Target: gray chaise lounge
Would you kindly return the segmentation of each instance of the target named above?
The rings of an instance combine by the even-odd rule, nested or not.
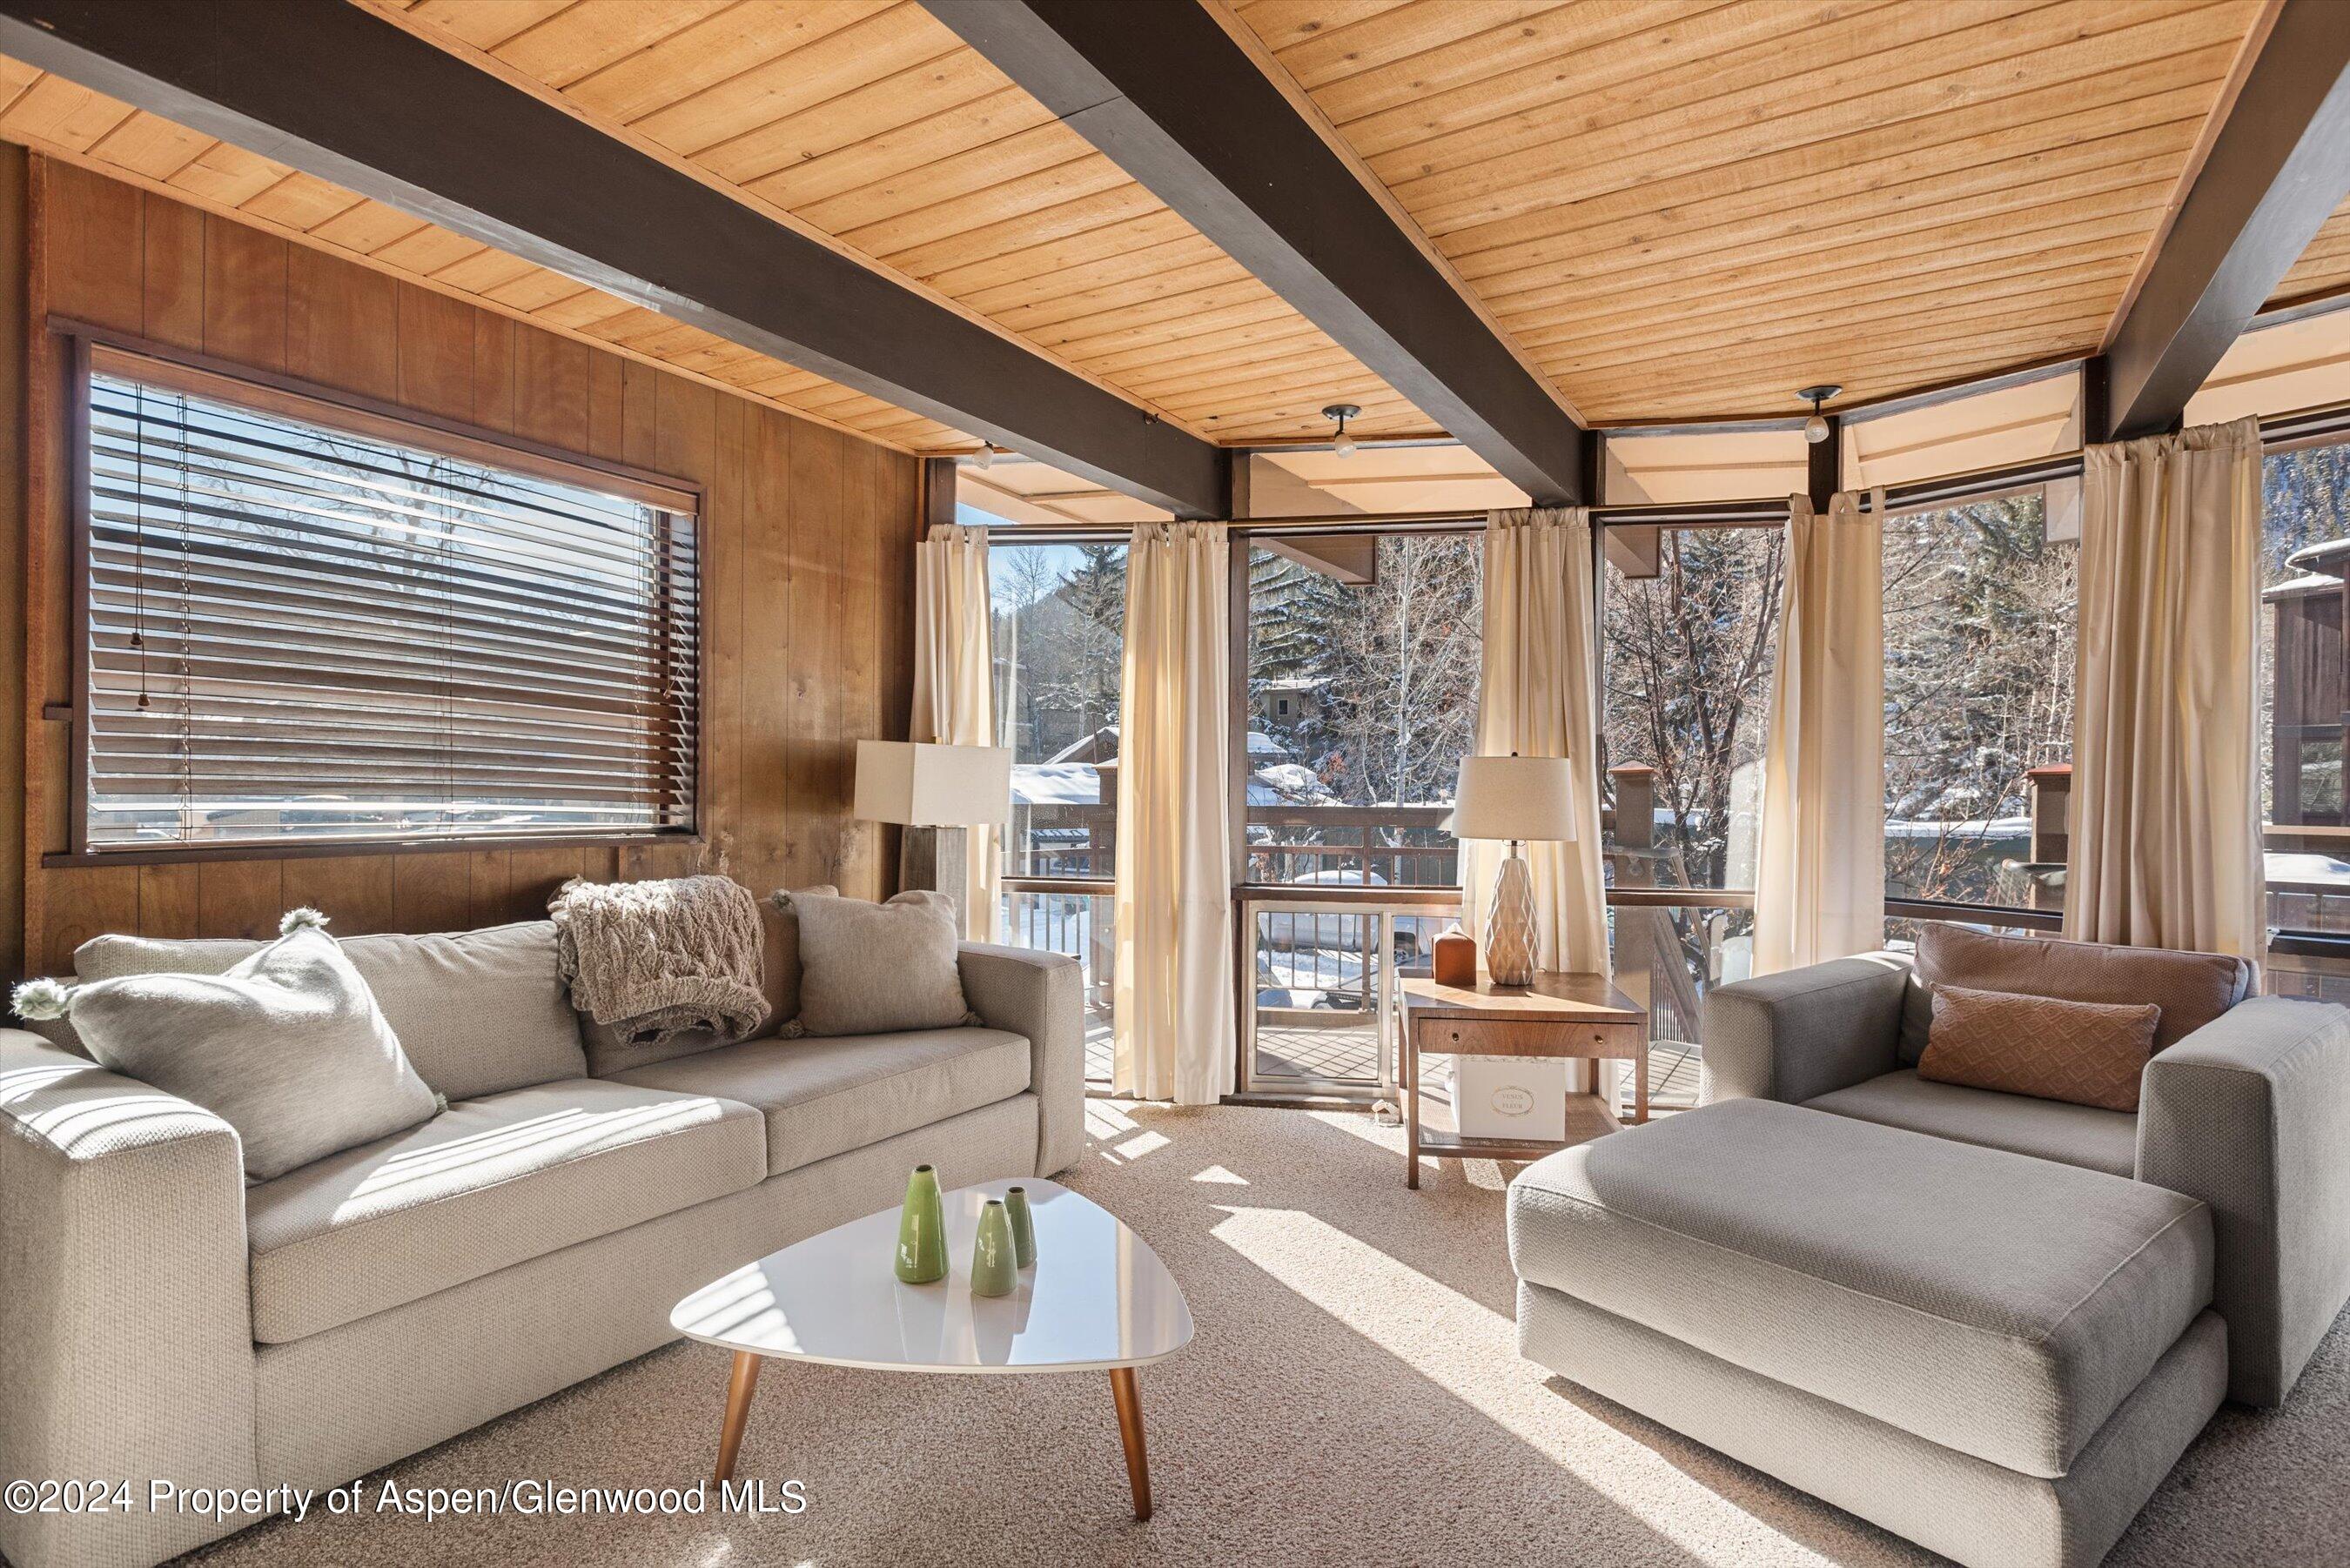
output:
[[[1708,1006],[1705,1107],[1542,1160],[1513,1183],[1509,1213],[1523,1354],[1618,1402],[1964,1563],[2078,1568],[2099,1562],[2223,1397],[2262,1406],[2282,1401],[2350,1293],[2350,1010],[2247,995],[2251,972],[2233,961],[1955,934],[1929,938],[1923,962],[1939,977],[1989,989],[2033,990],[2051,974],[2100,1000],[2085,967],[2121,965],[2101,982],[2164,996],[2168,1013],[2135,1116],[1928,1082],[1913,1071],[1923,1040],[1923,989],[1905,954],[1874,954],[1721,988]]]

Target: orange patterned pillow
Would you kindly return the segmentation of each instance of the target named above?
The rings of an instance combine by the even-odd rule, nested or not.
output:
[[[1917,1070],[1920,1078],[2132,1113],[2138,1110],[2142,1071],[2151,1054],[2161,1010],[2158,1005],[2087,1002],[1937,984],[1931,986],[1932,1016],[1928,1043]]]

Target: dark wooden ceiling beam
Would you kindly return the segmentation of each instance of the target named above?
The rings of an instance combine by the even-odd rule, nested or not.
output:
[[[0,0],[0,51],[201,132],[250,150],[747,347],[1189,517],[1222,515],[1229,454],[992,330],[905,287],[357,5],[296,0]]]
[[[2125,440],[2174,429],[2189,401],[2350,191],[2350,6],[2340,0],[2285,0],[2197,178],[2106,354],[2109,406],[2105,439]]]
[[[1540,503],[1585,501],[1586,434],[1543,379],[1530,370],[1235,38],[1199,0],[926,0],[931,13],[1455,437]]]

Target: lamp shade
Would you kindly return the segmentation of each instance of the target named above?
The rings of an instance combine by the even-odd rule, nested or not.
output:
[[[1569,761],[1561,757],[1465,757],[1461,763],[1454,809],[1447,826],[1457,838],[1486,840],[1566,841],[1575,838],[1573,769]]]
[[[1006,823],[1009,815],[1011,751],[1006,748],[861,740],[858,744],[854,814],[858,819],[910,826],[969,826]]]

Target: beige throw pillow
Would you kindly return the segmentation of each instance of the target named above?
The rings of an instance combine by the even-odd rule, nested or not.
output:
[[[68,992],[51,981],[19,987],[15,1004],[29,1015],[68,1011],[78,1035],[100,1064],[211,1110],[237,1130],[248,1179],[265,1181],[317,1159],[404,1130],[436,1115],[437,1096],[417,1074],[364,981],[313,910],[296,910],[285,917],[283,936],[218,974],[155,972],[80,983]]]
[[[2152,1054],[2161,1009],[2157,1005],[2089,1002],[1935,984],[1931,989],[1932,1019],[1928,1044],[1916,1071],[1920,1078],[2135,1114],[2138,1110],[2142,1071]]]
[[[942,1028],[980,1022],[966,1001],[959,974],[959,929],[952,900],[939,893],[910,890],[879,904],[854,898],[803,893],[778,893],[775,901],[797,916],[801,967],[799,1014],[783,1032],[785,1035],[842,1036]]]

